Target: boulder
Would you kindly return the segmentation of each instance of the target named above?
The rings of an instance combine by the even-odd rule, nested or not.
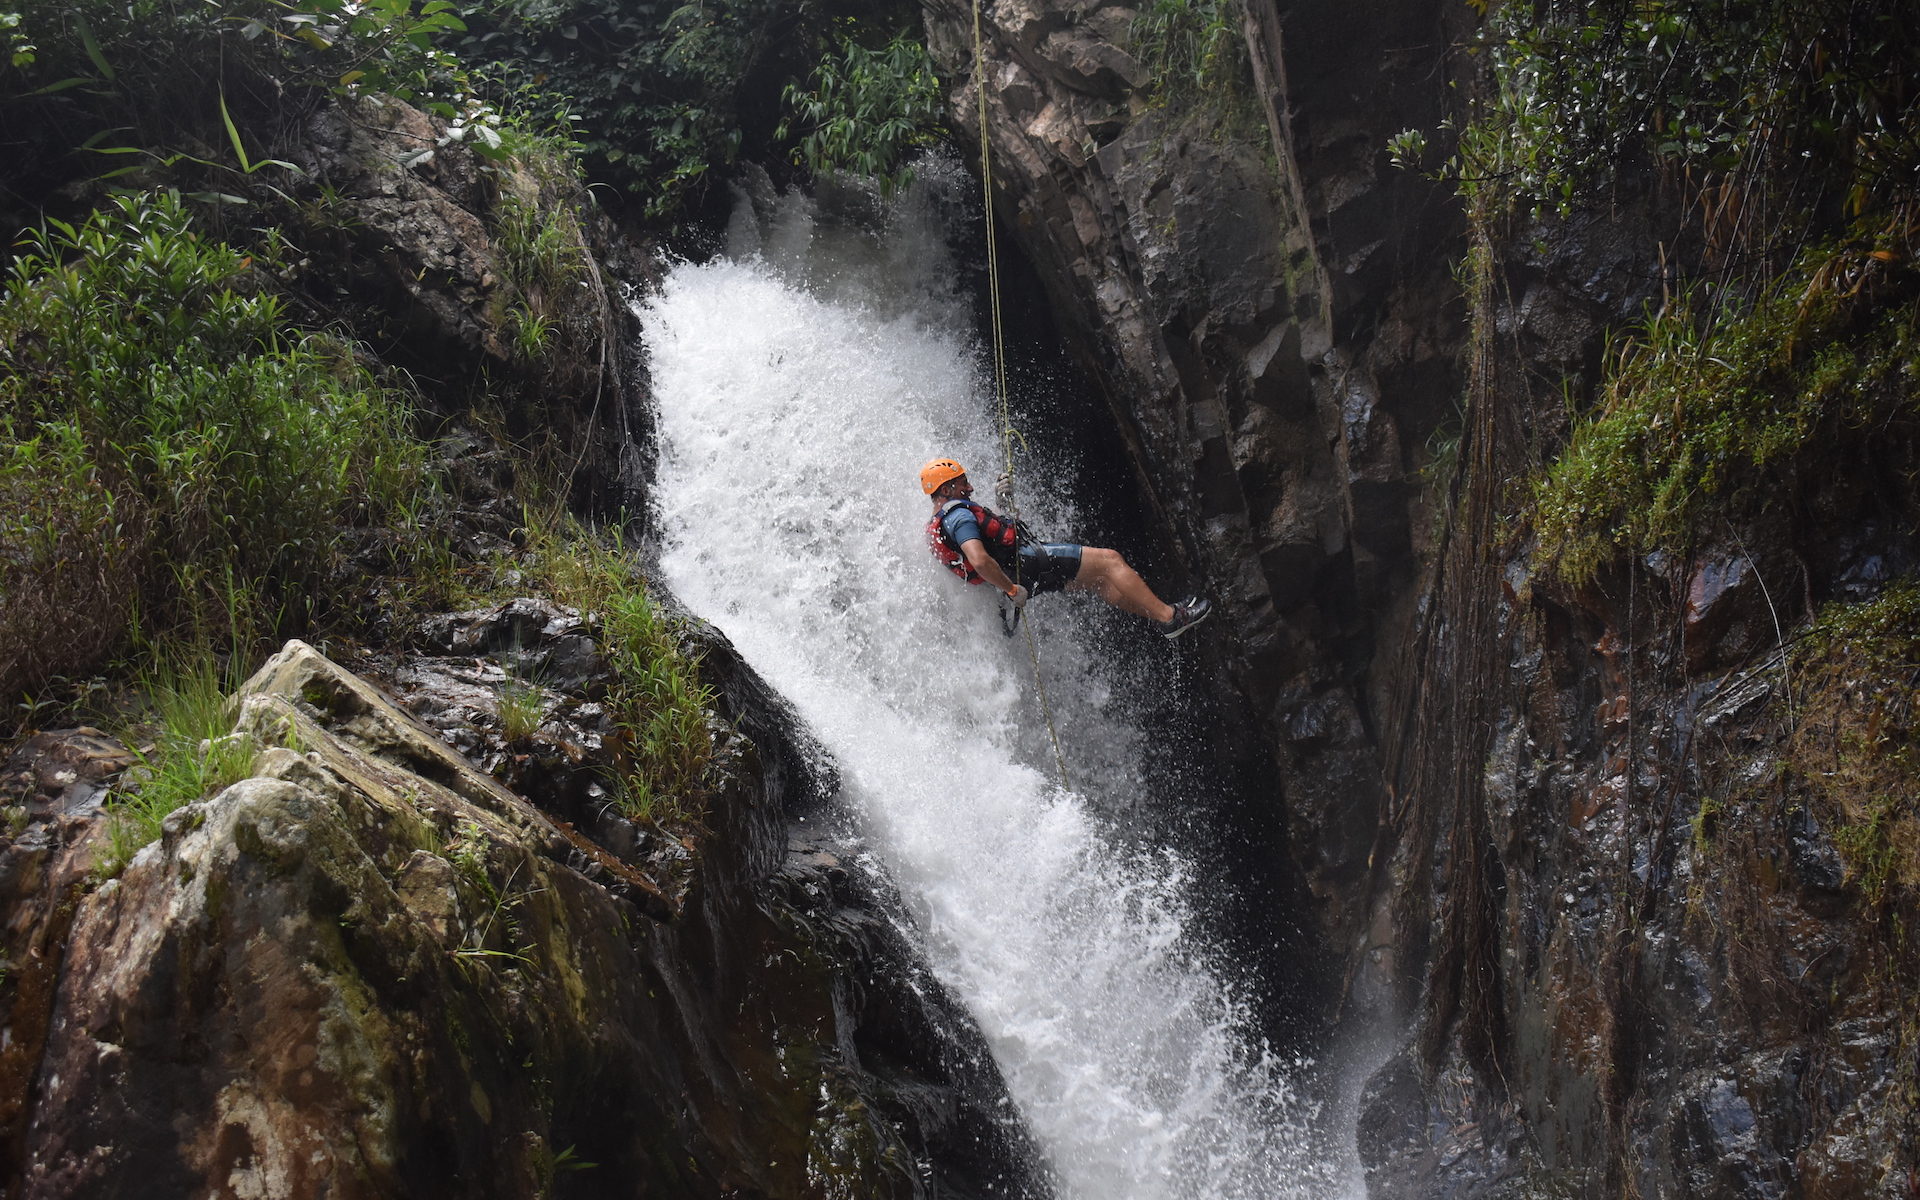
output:
[[[952,1195],[1032,1195],[1031,1154],[968,1024],[903,943],[892,920],[856,916],[884,898],[819,845],[772,852],[726,840],[767,826],[741,816],[767,802],[752,746],[734,743],[720,769],[711,837],[672,905],[644,868],[586,840],[478,769],[370,684],[296,641],[269,660],[233,697],[234,733],[258,747],[250,777],[175,812],[120,876],[76,901],[12,1196],[199,1196],[821,1195],[829,1179],[874,1197],[927,1195],[928,1178],[960,1180]],[[901,982],[884,1018],[843,973],[851,969]],[[900,1021],[922,1022],[900,1051]]]

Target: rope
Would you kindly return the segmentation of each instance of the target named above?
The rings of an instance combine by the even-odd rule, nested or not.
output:
[[[978,98],[979,135],[990,306],[994,372],[1007,494],[1004,498],[1010,514],[1018,515],[1014,498],[1014,468],[1013,445],[1016,438],[1010,411],[992,187],[987,89],[982,22],[983,0],[973,0],[973,28],[974,76]],[[1071,790],[1071,784],[1040,665],[1035,628],[1030,620],[1025,624],[1030,662],[1042,711],[1063,788]],[[1016,555],[1014,583],[1019,586],[1019,563]]]

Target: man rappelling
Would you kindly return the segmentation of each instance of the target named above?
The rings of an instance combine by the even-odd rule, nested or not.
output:
[[[1114,550],[1067,543],[1040,543],[1032,539],[1015,518],[998,513],[972,500],[973,488],[963,467],[952,459],[936,458],[920,470],[920,484],[935,506],[926,530],[933,555],[968,584],[988,584],[1007,597],[1007,603],[1016,611],[1024,606],[1029,596],[1064,590],[1092,591],[1108,604],[1156,623],[1164,637],[1176,638],[1210,616],[1210,602],[1196,594],[1172,605],[1162,602],[1123,557]]]

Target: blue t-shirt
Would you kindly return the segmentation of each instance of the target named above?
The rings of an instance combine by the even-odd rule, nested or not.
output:
[[[977,521],[967,503],[960,500],[949,501],[940,518],[943,531],[956,550],[962,548],[968,540],[984,540]]]

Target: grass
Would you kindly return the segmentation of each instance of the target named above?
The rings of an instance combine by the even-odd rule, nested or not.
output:
[[[522,189],[503,192],[496,206],[493,236],[503,266],[518,288],[528,292],[552,292],[574,284],[586,275],[586,251],[579,226],[567,208],[542,201],[548,187],[535,172],[531,172]]]
[[[257,749],[251,737],[234,734],[225,701],[236,681],[225,677],[210,654],[185,665],[163,666],[141,683],[147,708],[147,723],[125,732],[123,739],[134,748],[136,763],[127,776],[132,788],[108,805],[107,844],[95,868],[103,879],[117,875],[140,849],[159,837],[164,820],[175,811],[246,777]]]
[[[537,362],[545,355],[552,340],[553,325],[545,318],[535,314],[529,306],[523,303],[515,303],[509,307],[507,325],[511,332],[510,342],[515,356],[525,362]]]
[[[623,580],[608,598],[602,612],[607,649],[620,684],[615,703],[615,719],[624,738],[630,766],[623,791],[625,809],[634,816],[651,817],[663,806],[677,815],[687,815],[689,803],[701,794],[702,778],[714,751],[707,725],[713,693],[698,682],[694,663],[680,651],[678,640],[640,587]]]
[[[517,914],[518,907],[540,891],[512,888],[520,868],[517,863],[503,886],[494,885],[487,860],[491,842],[476,822],[464,819],[458,822],[447,855],[459,879],[477,896],[481,919],[469,928],[452,954],[460,965],[482,960],[504,960],[504,966],[532,965],[531,946],[526,942]],[[496,932],[507,950],[492,947]]]
[[[714,694],[699,678],[697,659],[683,649],[676,625],[657,610],[618,537],[605,544],[568,522],[532,531],[524,573],[544,586],[556,601],[578,609],[597,626],[599,641],[616,678],[605,703],[616,729],[617,771],[612,781],[615,804],[623,814],[638,820],[698,820],[705,810],[705,775],[715,753],[710,723]]]
[[[1217,135],[1250,140],[1264,135],[1264,120],[1254,91],[1242,25],[1242,6],[1234,0],[1158,0],[1140,6],[1131,24],[1129,52],[1147,73],[1149,90],[1156,103],[1198,109],[1216,118]]]
[[[500,193],[492,211],[492,238],[502,272],[514,292],[502,316],[502,326],[515,357],[528,364],[537,364],[556,348],[566,314],[574,307],[575,292],[591,279],[584,233],[571,208],[581,186],[575,165],[558,152],[534,140],[515,159],[515,169],[500,176]]]
[[[545,690],[535,682],[518,678],[510,672],[499,688],[496,701],[503,737],[510,743],[519,743],[530,739],[539,729],[545,718]]]

